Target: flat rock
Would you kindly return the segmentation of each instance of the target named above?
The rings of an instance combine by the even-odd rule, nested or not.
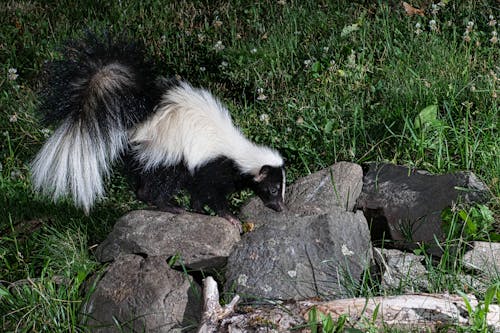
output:
[[[368,267],[371,257],[371,242],[366,220],[361,212],[353,213],[339,208],[334,212],[320,215],[304,216],[298,214],[284,213],[252,232],[245,234],[235,247],[228,261],[226,276],[226,291],[234,292],[244,297],[251,297],[271,299],[290,299],[297,300],[315,297],[326,299],[334,299],[349,295],[349,287],[359,280],[364,269]]]
[[[347,211],[353,211],[357,199],[361,191],[363,183],[363,172],[361,166],[350,162],[339,162],[329,167],[307,176],[299,179],[287,188],[285,196],[285,204],[289,212],[303,216],[329,213],[339,209]],[[266,208],[258,198],[253,198],[241,209],[240,216],[242,220],[254,222],[259,225],[281,214]]]
[[[492,280],[497,280],[500,276],[500,243],[484,242],[478,241],[474,241],[472,250],[465,253],[463,260],[464,265],[468,268],[476,270],[484,274]]]
[[[240,239],[239,230],[223,218],[192,213],[174,214],[159,211],[147,210],[138,210],[129,213],[119,219],[105,241],[98,246],[96,253],[97,259],[102,262],[108,262],[113,260],[121,254],[141,254],[149,256],[160,256],[166,258],[176,255],[180,256],[183,264],[192,269],[216,268],[224,266],[233,247]]]
[[[100,333],[109,332],[185,332],[184,328],[194,328],[200,319],[201,307],[200,293],[201,289],[192,279],[185,274],[171,269],[164,258],[158,257],[150,257],[144,258],[137,255],[130,254],[119,256],[108,268],[104,275],[98,282],[93,292],[83,308],[84,322],[92,331]]]
[[[388,291],[402,291],[405,293],[428,292],[429,288],[428,272],[422,263],[424,259],[423,256],[418,256],[412,253],[408,253],[394,249],[389,249],[373,248],[374,257],[381,270],[381,287]]]

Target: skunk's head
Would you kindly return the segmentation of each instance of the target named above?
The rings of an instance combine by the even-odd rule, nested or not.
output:
[[[278,167],[266,165],[264,165],[253,179],[254,185],[253,189],[263,202],[265,206],[279,212],[285,209],[284,199],[285,189],[285,171],[283,166]]]

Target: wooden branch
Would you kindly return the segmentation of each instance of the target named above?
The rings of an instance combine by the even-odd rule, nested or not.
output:
[[[424,328],[428,331],[435,331],[440,328],[452,325],[468,326],[474,323],[468,312],[463,298],[457,295],[441,294],[418,294],[382,297],[343,299],[325,302],[315,301],[283,302],[274,305],[270,303],[244,307],[236,314],[235,309],[240,297],[235,296],[231,302],[222,308],[219,302],[219,295],[216,282],[210,276],[203,280],[204,288],[204,311],[198,333],[229,332],[238,333],[272,328],[278,331],[288,331],[293,329],[297,332],[304,332],[308,329],[296,330],[298,326],[306,327],[312,307],[316,308],[317,314],[330,315],[334,321],[344,314],[349,317],[348,323],[352,326],[362,330],[372,326],[381,329],[389,327],[404,329],[420,329]],[[496,332],[500,332],[500,305],[490,304],[487,316],[487,324]],[[479,303],[473,295],[467,295],[473,312],[478,309]],[[319,323],[322,318],[317,318]]]
[[[233,313],[236,306],[239,301],[239,296],[237,295],[233,298],[231,302],[223,307],[219,304],[219,294],[216,281],[212,277],[208,276],[203,281],[204,290],[203,293],[204,304],[201,324],[197,332],[200,333],[207,333],[218,332],[219,322]]]
[[[468,325],[472,323],[464,301],[461,296],[444,294],[416,294],[384,297],[344,299],[315,304],[316,309],[323,314],[330,315],[334,321],[344,314],[348,315],[351,323],[366,324],[373,324],[379,327],[388,327],[407,328],[425,327],[432,330],[448,325]],[[486,323],[496,330],[500,330],[500,305],[490,305]],[[477,309],[478,303],[473,295],[467,295],[473,309]],[[304,314],[304,319],[308,320],[309,310]]]

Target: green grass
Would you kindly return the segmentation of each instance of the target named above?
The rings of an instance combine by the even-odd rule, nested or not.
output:
[[[277,147],[285,157],[290,181],[341,160],[357,162],[384,161],[414,166],[438,173],[472,169],[490,188],[494,197],[488,205],[498,222],[500,185],[500,143],[498,110],[500,46],[491,42],[493,27],[488,24],[491,13],[500,21],[498,1],[450,1],[434,15],[427,11],[426,17],[405,15],[399,1],[382,2],[290,1],[201,1],[197,2],[127,1],[101,3],[81,0],[52,2],[38,1],[9,1],[0,3],[0,235],[0,331],[69,331],[84,330],[78,324],[78,310],[83,296],[80,290],[81,280],[99,268],[92,255],[93,245],[103,240],[117,218],[128,210],[139,207],[125,181],[117,174],[110,180],[106,199],[88,217],[66,202],[54,203],[33,193],[30,186],[28,163],[51,131],[39,125],[36,109],[39,102],[37,93],[43,81],[41,74],[44,62],[60,56],[58,49],[65,39],[81,36],[84,30],[126,32],[130,37],[144,41],[151,57],[163,64],[159,74],[182,76],[196,85],[208,87],[228,104],[235,121],[252,140]],[[429,265],[436,276],[436,291],[461,291],[455,259],[445,265]],[[415,120],[423,109],[431,105],[437,105],[437,115],[419,126]],[[475,22],[468,41],[463,40],[468,21]],[[437,32],[429,28],[430,20],[436,20]],[[360,286],[359,293],[377,294]],[[412,5],[421,6],[430,2],[416,1]],[[417,22],[423,31],[417,35]]]

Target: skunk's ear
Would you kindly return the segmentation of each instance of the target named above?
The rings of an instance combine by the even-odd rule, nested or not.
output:
[[[268,165],[265,165],[260,169],[259,174],[254,177],[254,181],[259,183],[263,181],[268,176],[271,169],[272,168]]]

